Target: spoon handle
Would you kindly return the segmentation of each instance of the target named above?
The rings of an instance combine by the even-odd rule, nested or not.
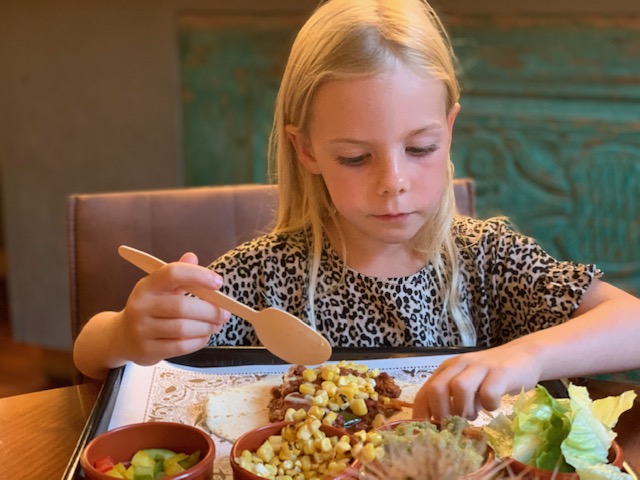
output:
[[[189,286],[186,290],[190,293],[200,298],[224,309],[235,315],[253,323],[255,315],[257,311],[218,291],[197,286]],[[150,254],[128,246],[123,245],[118,248],[120,256],[147,273],[153,273],[167,263]]]

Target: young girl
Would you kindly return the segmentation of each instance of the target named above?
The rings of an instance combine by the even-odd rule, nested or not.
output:
[[[277,306],[308,321],[335,346],[470,346],[493,347],[447,360],[421,389],[415,401],[414,416],[439,418],[451,413],[473,417],[479,408],[496,409],[503,394],[533,387],[538,381],[640,367],[640,300],[600,280],[601,273],[593,266],[554,260],[531,239],[511,231],[503,220],[480,221],[454,215],[453,170],[449,157],[453,126],[460,107],[453,54],[445,32],[431,6],[420,0],[331,0],[320,6],[301,30],[293,46],[276,103],[270,155],[276,169],[280,200],[275,231],[238,247],[206,268],[200,266],[192,253],[137,282],[122,312],[102,312],[91,319],[78,338],[73,352],[77,366],[84,374],[98,378],[129,360],[144,365],[211,345],[258,345],[251,325],[197,298],[183,295],[188,285],[220,289],[255,308]]]

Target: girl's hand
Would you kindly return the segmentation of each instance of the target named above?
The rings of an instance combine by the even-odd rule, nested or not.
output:
[[[445,360],[419,390],[414,402],[413,414],[414,418],[439,420],[449,415],[457,415],[473,419],[481,408],[492,410],[499,408],[501,397],[507,393],[519,393],[523,388],[527,390],[534,387],[539,380],[541,373],[535,355],[517,341],[496,348],[464,354]]]
[[[163,359],[193,352],[207,345],[210,335],[219,332],[230,316],[228,312],[198,298],[185,295],[189,285],[197,285],[206,288],[219,289],[222,284],[222,277],[204,267],[198,266],[198,258],[192,253],[187,253],[181,257],[180,261],[168,264],[157,271],[141,279],[134,288],[124,309],[118,314],[116,331],[120,339],[112,339],[121,342],[121,356],[141,365],[151,365]]]

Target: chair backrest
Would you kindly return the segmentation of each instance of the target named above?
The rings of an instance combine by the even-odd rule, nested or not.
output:
[[[117,310],[122,309],[133,287],[143,274],[139,270],[120,258],[117,252],[118,246],[124,244],[146,251],[167,261],[177,260],[185,251],[197,253],[201,264],[207,264],[241,243],[269,231],[275,220],[277,201],[276,187],[269,185],[236,185],[232,186],[196,187],[177,189],[108,193],[78,194],[69,196],[67,214],[71,320],[72,333],[74,340],[89,317],[103,310]],[[475,217],[475,196],[473,180],[468,179],[455,179],[456,203],[459,213]]]

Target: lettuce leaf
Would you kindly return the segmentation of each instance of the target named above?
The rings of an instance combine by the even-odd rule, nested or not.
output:
[[[569,385],[569,399],[554,399],[543,386],[538,385],[529,396],[522,392],[514,405],[513,413],[509,416],[499,415],[488,425],[484,427],[489,443],[498,457],[505,458],[510,456],[526,464],[548,470],[553,470],[557,468],[559,472],[577,472],[581,479],[595,480],[632,479],[629,475],[623,473],[616,467],[608,464],[608,453],[616,434],[612,430],[621,414],[632,407],[636,394],[631,390],[619,396],[591,401],[586,388],[573,385]]]
[[[574,413],[569,434],[562,444],[562,453],[567,462],[572,465],[582,478],[587,475],[591,478],[630,478],[628,477],[610,477],[611,474],[622,474],[618,468],[610,465],[608,469],[594,468],[608,464],[608,452],[616,435],[611,428],[616,424],[620,414],[632,407],[636,396],[634,391],[629,391],[618,397],[610,397],[592,402],[585,387],[570,385],[569,392],[571,408]]]

